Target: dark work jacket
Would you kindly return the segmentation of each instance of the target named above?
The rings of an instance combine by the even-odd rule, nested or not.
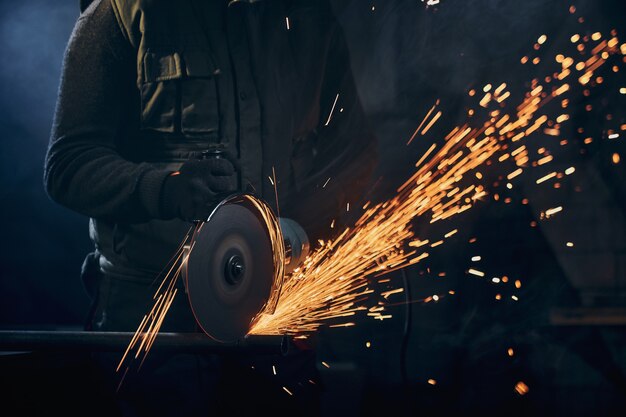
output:
[[[175,219],[163,219],[159,205],[161,186],[166,176],[186,161],[213,147],[228,150],[240,160],[239,186],[275,205],[275,189],[269,179],[275,172],[280,215],[296,219],[314,238],[323,236],[331,220],[339,216],[349,202],[358,202],[375,162],[375,144],[364,117],[351,72],[349,57],[343,34],[327,1],[312,0],[218,1],[196,0],[96,0],[82,15],[66,53],[65,68],[46,167],[45,183],[52,198],[68,207],[91,217],[90,232],[99,254],[100,269],[107,275],[151,281],[173,254],[191,224]],[[76,105],[71,98],[72,66],[81,65],[72,58],[83,48],[99,50],[110,44],[117,63],[110,87],[97,84],[79,95],[90,106],[101,106],[102,119],[82,120],[85,107]],[[96,32],[89,26],[96,15],[101,19],[114,15],[114,29]],[[88,59],[101,59],[105,49]],[[114,98],[105,104],[98,100],[110,96]]]

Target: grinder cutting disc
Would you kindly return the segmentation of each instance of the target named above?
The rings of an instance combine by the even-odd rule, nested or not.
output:
[[[186,283],[189,300],[197,322],[205,333],[218,341],[233,342],[244,337],[249,330],[252,319],[264,308],[271,294],[275,274],[271,241],[267,229],[253,206],[245,204],[246,200],[235,198],[224,202],[219,205],[197,233],[187,262]]]

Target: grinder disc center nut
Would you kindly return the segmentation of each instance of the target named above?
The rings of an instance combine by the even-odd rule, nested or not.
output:
[[[225,278],[228,283],[232,285],[235,285],[239,283],[243,277],[245,272],[245,265],[243,260],[241,256],[237,255],[232,255],[227,261],[225,265]]]

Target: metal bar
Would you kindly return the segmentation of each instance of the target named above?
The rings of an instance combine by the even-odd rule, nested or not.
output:
[[[33,351],[91,351],[108,352],[123,351],[128,345],[134,333],[128,332],[98,332],[76,331],[0,331],[0,352]],[[235,353],[272,354],[287,355],[291,348],[291,339],[286,336],[250,336],[233,343],[222,343],[214,340],[202,333],[159,333],[152,349],[162,351],[170,351],[190,353],[207,353],[228,354]]]

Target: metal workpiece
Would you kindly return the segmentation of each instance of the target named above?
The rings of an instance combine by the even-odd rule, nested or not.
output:
[[[6,330],[0,332],[0,352],[37,352],[64,351],[123,352],[133,337],[134,332],[101,332],[79,331],[24,331]],[[151,350],[181,353],[249,354],[288,355],[292,348],[291,337],[278,335],[251,335],[233,342],[221,343],[202,333],[159,333]]]

